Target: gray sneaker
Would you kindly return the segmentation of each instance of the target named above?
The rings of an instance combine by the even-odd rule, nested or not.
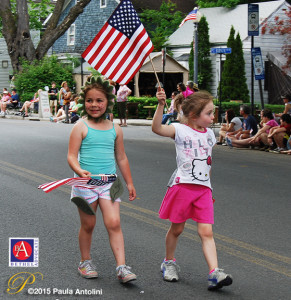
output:
[[[179,279],[178,273],[180,270],[179,266],[178,266],[174,260],[171,260],[165,261],[165,259],[161,265],[161,270],[163,273],[163,279],[166,281],[170,281],[170,282],[174,281],[178,281]]]
[[[83,277],[86,278],[90,279],[91,278],[97,278],[98,276],[98,274],[96,270],[96,267],[93,265],[92,260],[86,260],[82,262],[80,262],[78,269],[79,274]]]
[[[122,283],[126,283],[130,281],[136,280],[137,276],[129,270],[131,270],[131,267],[125,265],[121,265],[116,268],[118,280]]]
[[[225,274],[223,269],[215,268],[215,269],[212,273],[208,275],[208,290],[216,290],[222,288],[223,286],[227,286],[232,284],[232,276],[228,274]]]

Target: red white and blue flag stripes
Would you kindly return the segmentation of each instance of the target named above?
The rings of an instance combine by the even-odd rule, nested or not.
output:
[[[109,175],[103,174],[99,174],[101,175],[94,175],[92,176],[97,176],[101,179],[89,178],[84,178],[80,177],[68,178],[47,183],[45,183],[39,186],[38,189],[42,189],[44,192],[48,193],[57,188],[63,185],[66,185],[78,187],[82,187],[90,189],[95,189],[97,185],[98,186],[101,186],[115,181],[117,177],[115,174]]]
[[[85,51],[83,52],[82,56],[89,64],[103,75],[116,82],[122,84],[127,84],[141,67],[145,59],[153,50],[153,45],[133,6],[130,0],[122,0],[111,16],[107,21]]]
[[[194,10],[191,11],[181,23],[179,26],[180,27],[187,21],[192,20],[196,20],[197,16],[198,8],[195,7]]]

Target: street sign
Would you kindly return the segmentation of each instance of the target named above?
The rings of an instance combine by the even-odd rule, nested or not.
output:
[[[262,58],[261,51],[260,47],[256,47],[251,49],[253,65],[255,75],[255,79],[258,80],[266,79],[265,78],[263,62]]]
[[[257,4],[248,4],[248,35],[251,36],[259,36],[259,5]]]
[[[230,48],[211,48],[211,53],[218,54],[230,54],[232,49]]]

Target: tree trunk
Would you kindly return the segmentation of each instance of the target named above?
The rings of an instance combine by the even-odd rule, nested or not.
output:
[[[69,13],[65,18],[63,22],[58,25],[59,19],[62,13],[63,7],[65,0],[58,0],[51,18],[48,24],[48,26],[36,49],[33,44],[29,28],[29,15],[28,11],[27,0],[17,0],[16,5],[16,14],[13,14],[11,7],[10,0],[1,0],[0,15],[2,19],[3,27],[2,33],[5,38],[14,73],[21,71],[21,59],[25,59],[31,62],[36,59],[42,59],[54,42],[66,32],[78,16],[82,13],[84,8],[89,4],[91,0],[81,0],[73,7],[71,9]]]

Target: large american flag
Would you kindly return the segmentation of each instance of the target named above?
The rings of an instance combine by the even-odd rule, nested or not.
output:
[[[83,58],[93,67],[103,75],[112,80],[121,84],[127,84],[141,67],[145,59],[153,50],[153,45],[133,6],[130,0],[122,0],[113,13],[82,55]]]
[[[191,20],[196,20],[197,16],[198,7],[197,9],[195,6],[194,10],[191,11],[181,23],[179,26],[180,28],[186,21]]]

